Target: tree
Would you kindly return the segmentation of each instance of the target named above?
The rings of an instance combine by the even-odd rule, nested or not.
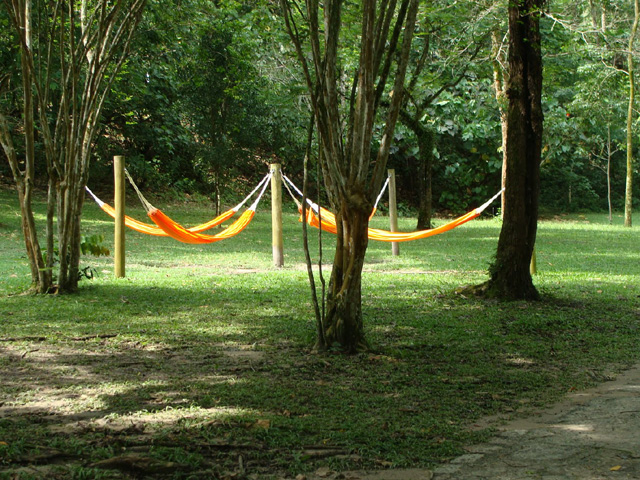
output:
[[[484,38],[477,35],[477,30],[482,28],[482,20],[492,8],[487,9],[481,4],[471,6],[453,1],[444,9],[442,4],[420,11],[420,20],[415,42],[416,46],[406,84],[403,105],[400,114],[400,120],[412,133],[417,144],[416,165],[414,176],[417,181],[417,191],[413,193],[419,198],[416,230],[431,228],[432,212],[432,172],[434,161],[434,145],[436,133],[433,125],[432,106],[444,93],[453,89],[465,78],[472,76],[470,72],[476,67],[475,59],[484,47]]]
[[[507,299],[538,299],[539,295],[533,283],[529,268],[536,237],[537,225],[543,118],[541,98],[542,84],[542,60],[539,21],[544,0],[519,0],[510,2],[508,9],[509,27],[509,70],[507,92],[508,101],[506,125],[506,184],[503,223],[498,242],[496,258],[490,269],[490,279],[480,287],[480,291],[489,296]]]
[[[564,104],[570,106],[572,112],[578,109],[586,113],[589,123],[598,118],[590,132],[591,136],[600,137],[600,146],[593,151],[602,152],[608,143],[609,132],[616,138],[618,129],[626,129],[626,171],[624,200],[625,226],[631,226],[631,213],[633,194],[633,178],[634,168],[633,153],[634,147],[633,136],[635,83],[634,60],[637,55],[637,49],[635,39],[638,26],[638,5],[634,2],[612,2],[608,0],[590,0],[584,3],[568,2],[558,2],[553,5],[555,11],[544,14],[562,28],[554,31],[564,30],[573,34],[573,39],[563,38],[558,41],[557,33],[550,35],[547,43],[555,43],[556,49],[568,60],[552,60],[572,63],[573,67],[565,65],[564,72],[575,72],[571,90],[572,101]],[[626,114],[610,116],[613,111],[618,112],[617,98],[624,96]],[[574,179],[593,191],[591,181],[579,176]],[[560,85],[573,75],[564,73],[555,85]],[[577,163],[588,164],[588,158],[580,158]],[[584,105],[585,95],[592,98]],[[570,176],[574,176],[575,171],[571,165]],[[626,87],[619,80],[625,77]],[[564,144],[562,148],[567,149],[570,145]],[[617,201],[612,195],[612,203]],[[587,133],[581,128],[581,134]]]
[[[635,76],[633,50],[634,43],[640,18],[640,4],[639,0],[634,0],[634,18],[629,39],[627,59],[627,71],[629,78],[629,103],[627,117],[627,171],[625,193],[624,227],[632,227],[633,182],[633,129],[632,129],[634,113],[635,87]]]
[[[304,124],[308,111],[306,103],[298,101],[300,86],[300,76],[296,75],[295,58],[286,55],[291,45],[280,18],[272,12],[280,7],[267,0],[153,0],[146,5],[144,17],[138,28],[125,69],[103,111],[105,134],[100,136],[98,150],[103,158],[111,158],[117,152],[126,155],[129,170],[141,188],[158,191],[170,187],[173,191],[206,194],[219,206],[221,202],[231,202],[233,196],[261,177],[266,158],[292,159],[286,170],[291,177],[300,170],[295,161],[302,157]],[[106,162],[92,162],[91,179],[97,183],[112,172]]]
[[[337,244],[326,301],[326,313],[318,340],[319,349],[338,344],[347,353],[366,348],[361,303],[362,269],[368,242],[368,220],[374,201],[386,174],[386,164],[402,100],[405,77],[418,6],[418,0],[401,0],[399,7],[396,0],[364,0],[356,6],[341,0],[326,1],[321,9],[318,0],[308,0],[301,4],[292,0],[281,0],[285,22],[304,73],[320,145],[319,156],[327,192],[337,220]],[[389,97],[389,105],[384,117],[377,152],[373,152],[374,128],[378,115],[382,115],[380,106],[383,95]],[[351,67],[347,57],[340,57],[340,47],[353,48],[353,36],[359,44],[358,58]],[[387,80],[394,77],[392,91],[386,90]],[[394,58],[398,60],[395,75],[391,76]],[[343,39],[345,34],[352,34],[351,42]],[[352,32],[347,29],[359,25],[359,30]],[[308,37],[308,44],[302,41]]]
[[[145,0],[84,0],[69,3],[61,1],[38,3],[38,15],[32,16],[32,0],[4,0],[20,51],[19,70],[12,75],[21,79],[21,87],[13,87],[12,77],[3,82],[7,89],[17,88],[22,99],[22,117],[20,126],[11,125],[8,115],[0,114],[0,141],[11,168],[21,205],[22,224],[34,290],[40,294],[54,290],[54,261],[59,262],[57,273],[58,291],[74,291],[77,287],[79,276],[81,214],[91,155],[91,150],[98,128],[101,109],[126,55],[134,31],[140,19]],[[41,248],[32,207],[32,197],[36,179],[36,141],[41,142],[46,164],[46,176],[48,186],[45,251]],[[15,139],[21,134],[23,138],[23,151],[18,151]],[[57,239],[54,233],[54,216],[56,221]]]

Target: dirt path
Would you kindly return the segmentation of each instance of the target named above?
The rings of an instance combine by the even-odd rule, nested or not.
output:
[[[610,381],[591,389],[570,394],[564,401],[525,419],[514,420],[498,426],[498,433],[490,442],[469,448],[469,452],[431,471],[418,469],[369,472],[345,472],[335,475],[325,475],[324,478],[337,478],[357,480],[589,480],[613,479],[624,480],[640,480],[640,364]],[[310,476],[308,480],[314,480],[323,476]]]

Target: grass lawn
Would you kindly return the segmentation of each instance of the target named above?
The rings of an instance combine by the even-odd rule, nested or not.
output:
[[[353,356],[311,354],[315,330],[301,243],[301,228],[294,213],[285,214],[285,268],[272,268],[269,205],[264,199],[252,224],[236,238],[205,246],[182,245],[170,240],[127,232],[127,278],[113,279],[112,258],[83,257],[83,263],[97,273],[92,280],[83,280],[76,296],[21,296],[30,279],[19,224],[19,212],[13,191],[2,189],[0,199],[0,478],[139,478],[141,472],[151,478],[280,478],[318,470],[431,466],[465,452],[463,447],[485,439],[492,431],[479,427],[483,416],[530,414],[569,391],[608,379],[640,358],[640,238],[637,229],[623,229],[620,215],[610,227],[604,215],[557,216],[540,222],[537,249],[539,274],[533,279],[543,296],[542,302],[490,302],[455,294],[459,286],[482,282],[496,245],[501,223],[495,219],[478,219],[444,235],[400,245],[401,256],[392,258],[389,244],[370,243],[363,281],[363,308],[366,332],[373,351]],[[104,234],[107,246],[112,247],[113,223],[92,203],[87,203],[83,222],[85,234]],[[165,210],[185,224],[195,224],[214,216],[203,204],[168,205]],[[324,234],[324,263],[331,262],[333,238]],[[142,209],[132,206],[127,213],[143,220]],[[412,230],[414,219],[401,219],[401,229]],[[386,217],[375,217],[372,224],[385,229]]]

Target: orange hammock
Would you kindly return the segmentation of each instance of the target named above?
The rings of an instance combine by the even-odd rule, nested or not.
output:
[[[237,220],[227,228],[219,233],[214,235],[210,235],[193,232],[183,227],[161,211],[155,208],[147,212],[149,216],[159,228],[169,236],[183,243],[196,244],[207,244],[230,238],[236,235],[246,228],[253,218],[255,214],[255,207],[245,210]]]
[[[142,222],[129,216],[125,215],[125,226],[141,233],[156,236],[168,236],[168,234],[160,228],[154,224],[150,224]],[[233,209],[230,209],[217,217],[203,224],[189,228],[188,230],[195,233],[201,232],[219,225],[221,224],[233,216],[237,211]],[[93,193],[87,188],[88,193],[92,195],[94,199],[101,209],[110,216],[115,219],[115,208],[110,205],[103,202],[92,194]]]
[[[269,183],[272,173],[267,174],[250,196],[261,186],[261,191],[254,202],[237,220],[224,230],[214,235],[210,235],[194,232],[182,226],[158,209],[152,206],[144,197],[139,190],[126,170],[124,170],[146,209],[148,215],[155,224],[169,236],[181,242],[191,244],[207,244],[230,238],[238,234],[247,227],[255,215],[255,211]]]
[[[388,242],[401,242],[417,240],[440,234],[451,230],[467,222],[476,218],[501,194],[503,189],[489,200],[479,207],[441,226],[431,229],[412,232],[394,232],[378,229],[368,228],[368,238],[374,240]],[[307,223],[315,228],[319,228],[330,233],[337,234],[337,229],[336,218],[334,214],[322,207],[307,199],[310,208],[307,209]],[[283,178],[299,191],[286,177]]]
[[[387,242],[400,242],[411,241],[425,238],[443,233],[453,229],[465,223],[478,217],[483,212],[479,207],[441,226],[431,229],[413,232],[394,232],[372,228],[368,228],[368,237],[373,240]],[[337,233],[337,228],[335,216],[336,215],[321,207],[322,230],[335,234]],[[318,215],[311,208],[307,210],[307,223],[314,227],[319,228],[320,223]]]
[[[208,222],[185,229],[192,233],[200,233],[220,225],[235,215],[244,204],[264,183],[267,177],[265,177],[258,185],[242,202],[235,207],[224,212]],[[170,235],[161,228],[154,224],[150,224],[142,222],[129,216],[125,215],[125,226],[141,233],[156,236],[162,236],[166,237]],[[86,190],[102,210],[110,216],[115,219],[115,208],[99,199],[88,187],[85,187]]]

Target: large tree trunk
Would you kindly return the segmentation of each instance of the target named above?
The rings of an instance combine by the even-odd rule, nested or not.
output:
[[[509,28],[510,34],[507,127],[506,138],[506,175],[505,206],[503,214],[503,224],[500,234],[495,261],[490,269],[491,279],[481,288],[487,295],[504,299],[538,299],[539,295],[533,283],[530,271],[530,265],[536,237],[537,227],[543,116],[541,105],[542,71],[539,25],[539,12],[545,0],[520,0],[509,5]]]
[[[337,213],[336,220],[338,226],[336,251],[327,296],[326,318],[324,324],[324,338],[327,345],[337,345],[346,352],[351,353],[367,348],[363,327],[361,296],[361,288],[362,272],[368,241],[368,222],[372,207],[371,202],[367,201],[360,189],[352,189],[351,194],[345,199]]]

